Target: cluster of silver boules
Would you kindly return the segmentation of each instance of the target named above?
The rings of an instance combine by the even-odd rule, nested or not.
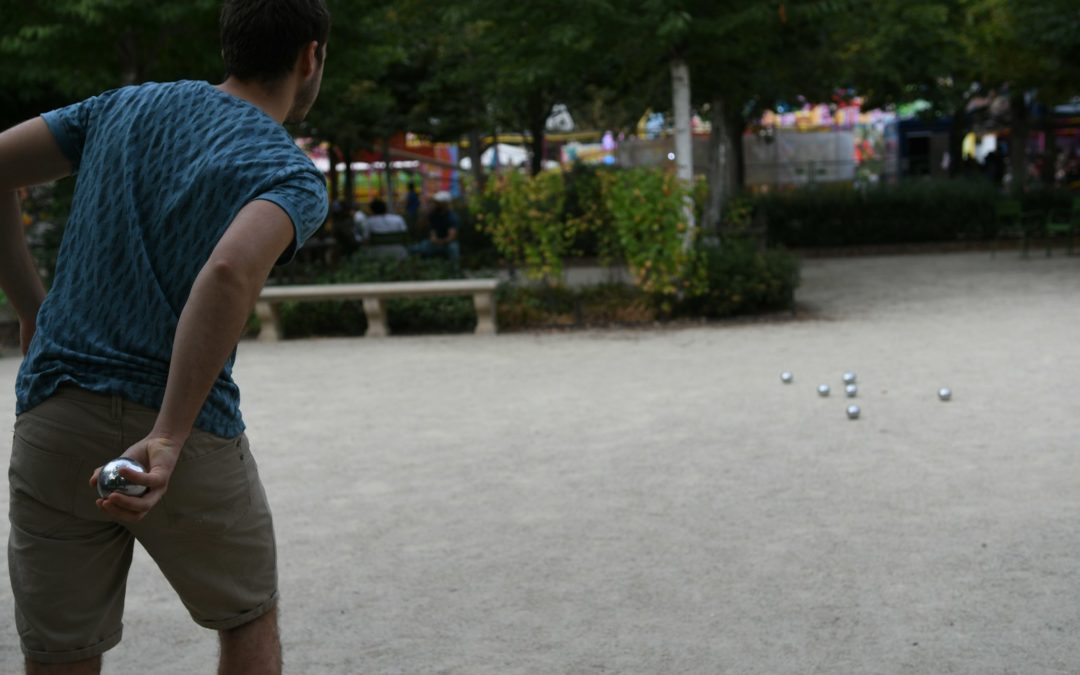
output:
[[[120,474],[120,470],[124,468],[141,473],[145,473],[144,467],[136,461],[126,458],[119,458],[110,461],[102,467],[98,477],[97,490],[101,498],[106,498],[110,493],[117,492],[131,496],[140,496],[146,492],[148,487],[130,482]]]
[[[857,378],[856,373],[851,371],[843,372],[842,379],[845,384],[845,394],[847,398],[853,398],[857,396],[858,390],[856,383]],[[861,413],[860,405],[852,404],[847,406],[846,413],[849,420],[854,420],[858,419]]]
[[[842,379],[844,383],[844,391],[847,398],[856,398],[858,394],[857,375],[852,371],[847,371],[842,374]],[[847,417],[851,420],[857,420],[861,414],[861,406],[854,404],[849,404],[846,409]],[[938,398],[942,401],[950,401],[952,397],[952,390],[948,387],[940,387],[937,392]],[[820,397],[829,397],[831,390],[830,384],[819,384],[816,391]],[[780,376],[781,381],[786,384],[791,384],[794,380],[794,374],[789,371],[783,371]]]

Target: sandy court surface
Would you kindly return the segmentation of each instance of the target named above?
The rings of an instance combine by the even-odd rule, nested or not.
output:
[[[806,260],[799,318],[653,330],[315,340],[242,345],[236,371],[252,441],[277,522],[286,667],[289,673],[728,673],[736,675],[1056,674],[1080,672],[1080,452],[1080,258],[976,254]],[[107,656],[105,673],[212,673],[216,649],[214,634],[195,626],[152,563],[138,548],[129,583],[124,643]],[[20,659],[7,583],[0,586],[0,671],[16,673]],[[847,421],[840,377],[846,369],[858,372],[862,418]],[[0,409],[12,411],[17,358],[0,359]],[[937,401],[940,386],[953,388],[954,401]],[[833,385],[831,398],[816,396],[818,383]],[[780,371],[793,371],[795,384],[781,385]]]

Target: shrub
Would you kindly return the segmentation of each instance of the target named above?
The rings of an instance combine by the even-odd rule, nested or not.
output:
[[[497,295],[499,329],[504,330],[556,327],[582,327],[648,323],[655,321],[657,314],[655,304],[651,297],[631,285],[617,283],[596,285],[573,289],[543,285],[501,286]]]
[[[726,240],[719,246],[702,247],[701,257],[708,288],[702,292],[686,298],[676,308],[676,315],[716,318],[773,310],[791,306],[794,300],[794,293],[799,281],[799,264],[795,255],[780,249],[759,250],[750,240]]]
[[[526,329],[532,327],[557,326],[572,326],[578,324],[578,316],[575,291],[564,287],[545,285],[530,285],[518,286],[504,285],[499,287],[496,295],[497,307],[497,321],[500,330]]]
[[[496,177],[488,182],[482,202],[485,207],[477,212],[477,222],[480,229],[490,235],[496,249],[511,264],[525,269],[533,277],[556,283],[561,275],[563,262],[570,252],[577,233],[574,221],[567,222],[562,219],[565,195],[562,173],[547,172],[528,178],[519,172],[510,172]]]
[[[620,255],[611,215],[605,204],[603,175],[612,173],[611,169],[602,167],[596,168],[577,163],[564,176],[566,196],[562,218],[574,228],[575,236],[571,251],[573,255],[599,257],[601,264],[608,265]]]
[[[620,256],[629,266],[639,288],[651,295],[672,298],[684,293],[696,294],[704,281],[695,272],[698,268],[695,262],[696,247],[684,245],[688,225],[684,211],[689,194],[673,173],[646,169],[632,169],[602,175],[604,187],[604,201],[611,217]]]

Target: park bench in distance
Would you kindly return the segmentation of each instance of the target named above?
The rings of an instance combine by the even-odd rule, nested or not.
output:
[[[497,279],[454,279],[445,280],[313,285],[295,285],[269,286],[264,288],[256,305],[256,313],[261,322],[259,341],[276,341],[282,338],[282,329],[276,304],[286,301],[361,300],[368,324],[365,336],[370,337],[382,337],[389,334],[382,300],[393,298],[472,295],[477,317],[475,334],[496,334],[495,291],[499,283]]]

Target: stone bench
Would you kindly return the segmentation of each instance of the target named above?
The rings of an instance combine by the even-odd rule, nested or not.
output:
[[[276,341],[281,339],[282,331],[277,305],[286,301],[361,300],[368,324],[365,335],[369,337],[382,337],[389,334],[382,301],[395,298],[472,295],[477,317],[475,334],[496,334],[495,291],[499,283],[497,279],[455,279],[450,280],[311,285],[295,285],[269,286],[264,288],[256,305],[256,313],[261,323],[259,341]]]

